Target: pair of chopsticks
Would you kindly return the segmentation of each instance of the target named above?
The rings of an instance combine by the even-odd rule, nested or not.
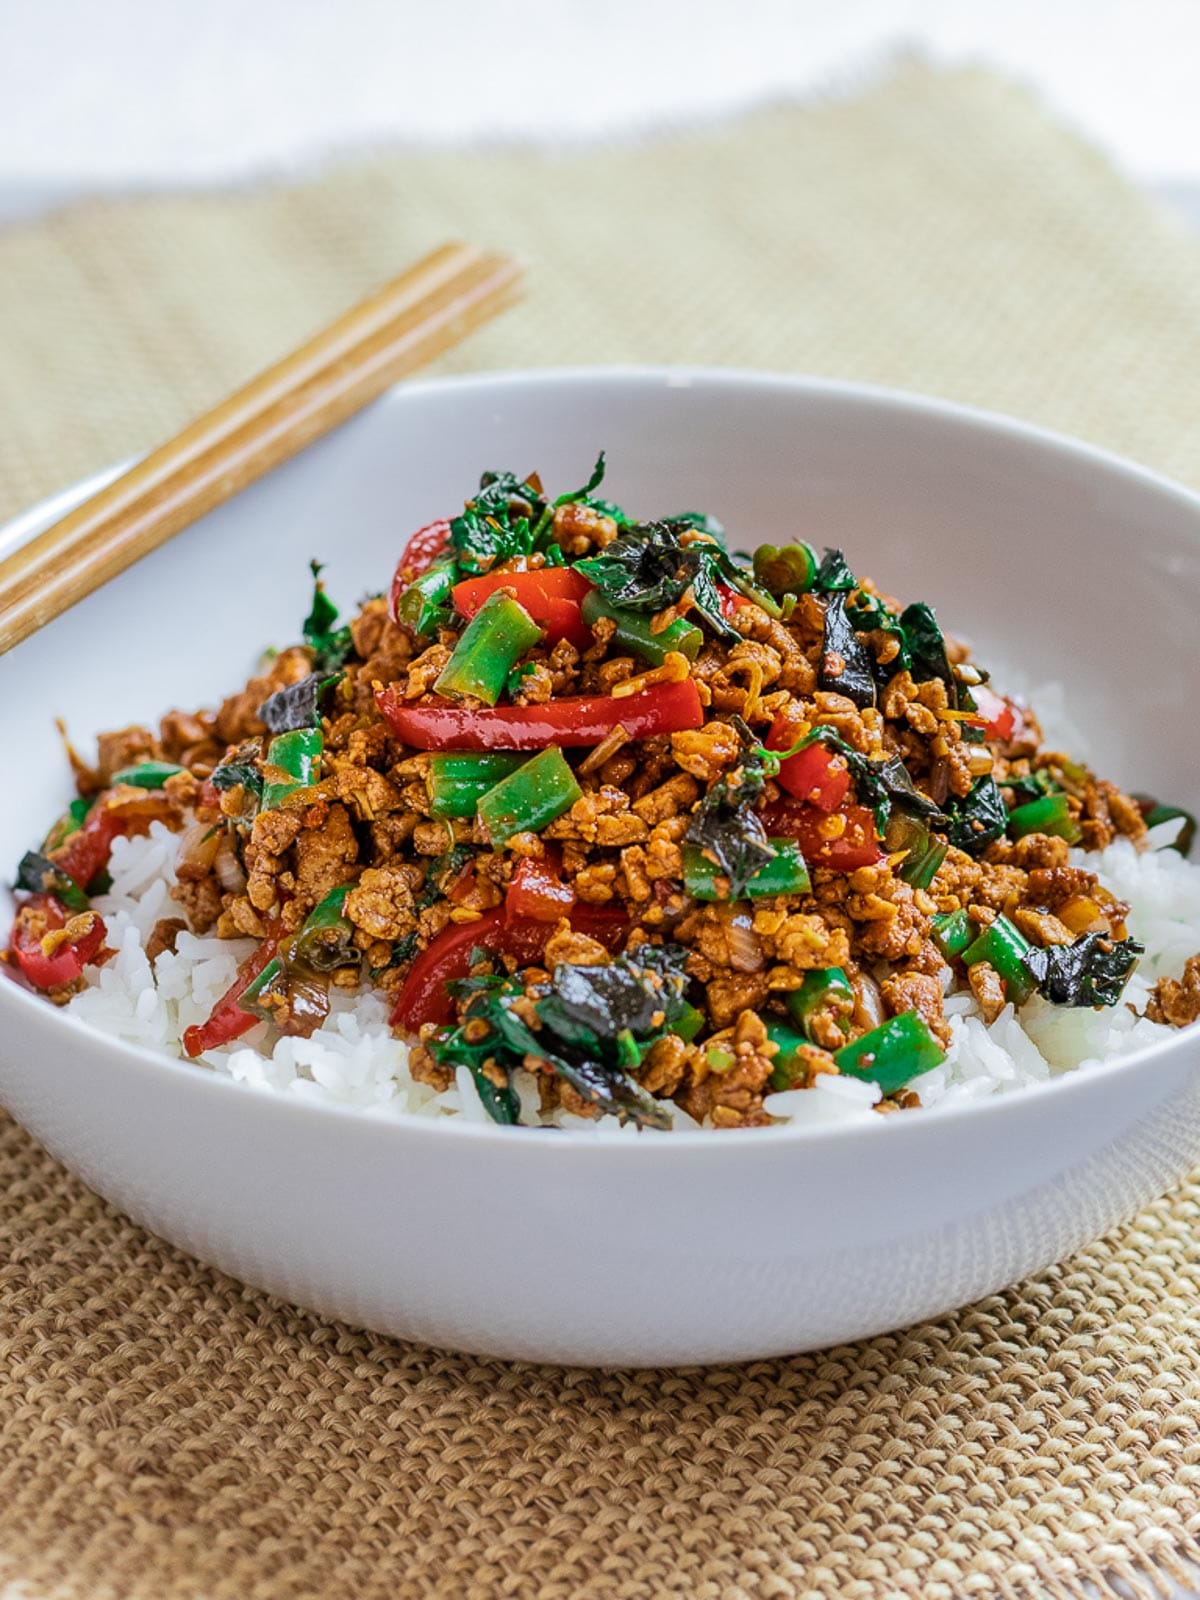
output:
[[[513,301],[523,269],[512,258],[455,243],[436,250],[218,405],[0,563],[0,655],[155,548],[361,409],[389,385],[442,354]]]

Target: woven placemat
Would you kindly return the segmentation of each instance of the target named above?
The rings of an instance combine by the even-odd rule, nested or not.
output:
[[[0,1579],[9,1600],[267,1600],[467,1597],[858,1600],[1140,1593],[1188,1578],[1200,1528],[1200,1269],[1194,1248],[1200,1188],[1192,1182],[1068,1264],[937,1324],[816,1355],[707,1372],[565,1373],[431,1353],[305,1317],[191,1262],[108,1210],[10,1123],[0,1120]],[[287,190],[90,206],[0,237],[0,510],[148,444],[429,244],[451,234],[522,249],[534,263],[530,303],[445,366],[663,359],[761,364],[908,385],[1010,410],[1079,433],[1200,482],[1200,248],[1015,89],[974,73],[942,77],[912,68],[853,101],[763,113],[736,126],[644,147],[550,157],[515,153],[390,156]]]

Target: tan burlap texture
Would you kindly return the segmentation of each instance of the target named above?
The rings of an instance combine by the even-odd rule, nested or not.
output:
[[[26,1600],[217,1600],[647,1597],[927,1597],[1122,1594],[1185,1580],[1200,1551],[1200,1267],[1195,1246],[1200,1188],[1189,1183],[1065,1266],[937,1324],[816,1355],[722,1370],[609,1374],[538,1370],[408,1348],[302,1316],[185,1259],[97,1201],[10,1123],[0,1122],[0,1580]],[[738,125],[645,147],[558,155],[416,153],[356,165],[294,188],[90,206],[0,237],[0,508],[7,510],[155,439],[428,245],[454,234],[522,250],[534,265],[529,303],[445,364],[449,367],[659,359],[754,364],[906,385],[1008,410],[1073,431],[1200,482],[1200,247],[1014,89],[975,74],[941,77],[911,68],[850,101],[760,114]]]

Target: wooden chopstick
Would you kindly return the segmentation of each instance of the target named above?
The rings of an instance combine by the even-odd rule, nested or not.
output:
[[[514,300],[523,269],[513,258],[452,243],[432,253],[254,379],[0,563],[0,655],[193,522],[362,408],[393,382],[440,355]]]

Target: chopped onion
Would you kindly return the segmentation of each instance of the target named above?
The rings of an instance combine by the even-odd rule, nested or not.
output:
[[[192,879],[206,875],[213,864],[223,837],[223,831],[212,824],[196,822],[188,826],[181,837],[176,869],[178,876]]]
[[[735,911],[729,916],[727,924],[730,966],[735,970],[743,972],[755,972],[760,970],[765,962],[760,944],[752,929],[752,918],[746,911]]]
[[[245,888],[247,880],[232,839],[228,831],[221,830],[213,864],[214,871],[223,891],[229,893],[241,893]]]
[[[869,973],[861,972],[850,979],[854,995],[853,1023],[856,1027],[870,1030],[884,1021],[884,1007],[879,985]]]

